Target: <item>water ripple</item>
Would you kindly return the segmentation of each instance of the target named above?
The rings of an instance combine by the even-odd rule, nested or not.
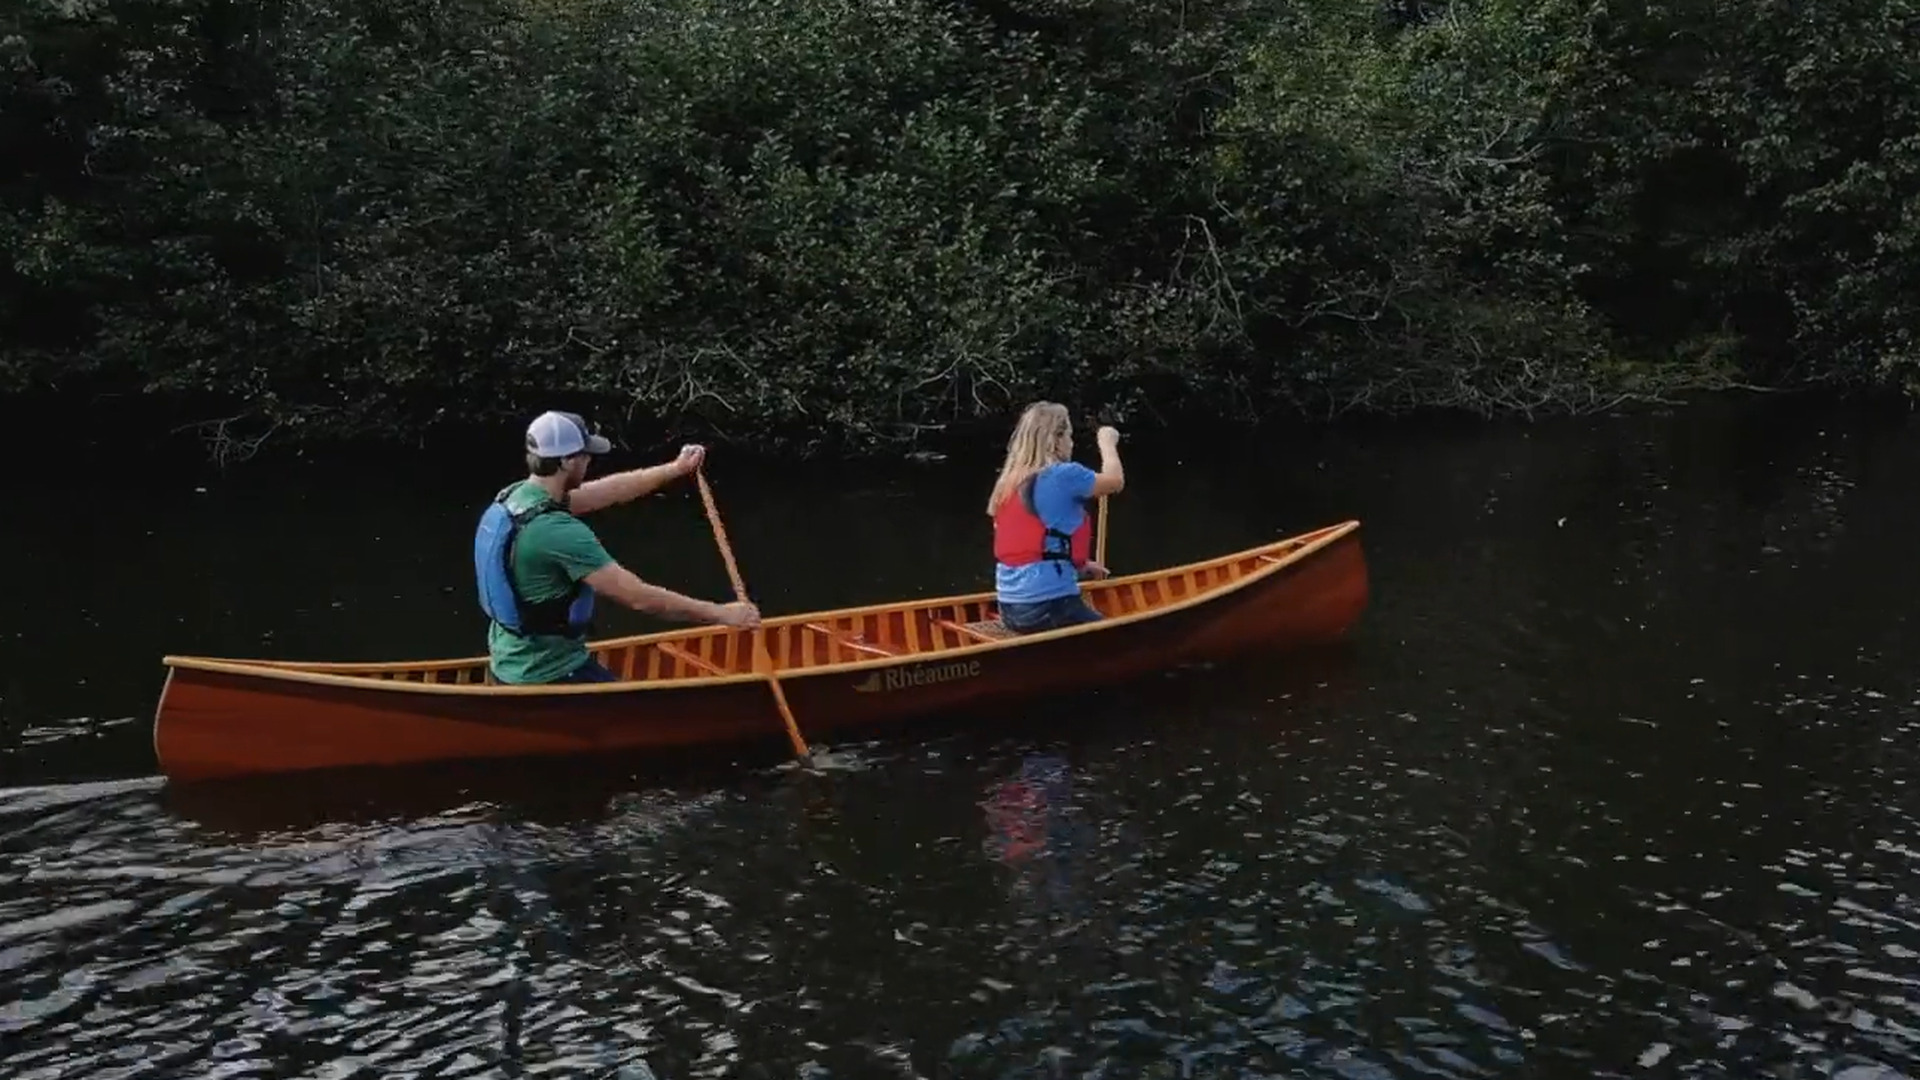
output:
[[[1743,428],[1710,443],[1688,422],[1605,420],[1609,434],[1559,437],[1542,428],[1395,453],[1361,445],[1323,482],[1288,462],[1278,496],[1219,500],[1252,515],[1366,509],[1377,596],[1356,646],[1332,655],[1212,669],[1005,714],[999,732],[835,746],[832,770],[643,775],[579,763],[200,789],[134,781],[0,790],[0,1036],[11,1077],[701,1077],[1180,1078],[1766,1077],[1877,1080],[1920,1075],[1920,693],[1902,578],[1920,468],[1891,468],[1826,430]],[[0,765],[57,759],[90,776],[93,748],[126,727],[35,720]]]

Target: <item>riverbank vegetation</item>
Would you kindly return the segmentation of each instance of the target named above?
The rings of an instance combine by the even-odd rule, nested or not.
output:
[[[1598,0],[1221,0],[1210,5],[1044,0],[23,0],[0,24],[0,393],[150,400],[155,411],[213,421],[229,449],[255,439],[420,438],[449,423],[515,423],[559,400],[608,420],[724,438],[795,432],[845,448],[894,446],[984,416],[1000,430],[1024,401],[1047,395],[1142,423],[1439,407],[1494,413],[1566,409],[1728,383],[1920,388],[1920,67],[1919,0],[1645,6]]]

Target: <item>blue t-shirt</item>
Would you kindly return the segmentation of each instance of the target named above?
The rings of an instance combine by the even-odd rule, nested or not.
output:
[[[1082,524],[1086,514],[1082,500],[1090,498],[1097,474],[1085,465],[1074,462],[1064,462],[1050,466],[1036,475],[1033,482],[1033,506],[1045,526],[1069,535]],[[1080,587],[1077,571],[1069,561],[1045,559],[1013,568],[996,560],[996,585],[999,603],[1035,603],[1078,594]],[[1009,498],[1020,498],[1017,489]]]

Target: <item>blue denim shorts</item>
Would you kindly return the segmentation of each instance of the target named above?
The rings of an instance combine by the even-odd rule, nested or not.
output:
[[[1033,633],[1102,620],[1103,616],[1089,605],[1081,594],[1076,593],[1049,600],[1031,603],[1001,603],[999,607],[1001,623],[1015,633]]]

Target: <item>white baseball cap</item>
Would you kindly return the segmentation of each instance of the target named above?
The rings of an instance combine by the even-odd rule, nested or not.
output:
[[[597,455],[609,452],[612,446],[605,437],[593,433],[587,421],[575,413],[548,411],[532,421],[527,430],[526,445],[530,452],[544,458],[562,458],[584,452]]]

